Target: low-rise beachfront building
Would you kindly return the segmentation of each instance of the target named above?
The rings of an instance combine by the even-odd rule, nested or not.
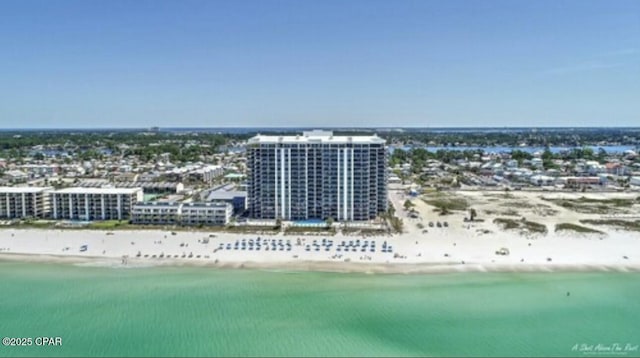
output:
[[[229,203],[206,203],[199,202],[195,203],[186,203],[182,205],[181,225],[203,225],[208,226],[225,225],[229,223],[233,212],[233,206]]]
[[[229,190],[219,189],[221,190],[217,190],[211,191],[207,197],[207,201],[212,202],[223,202],[230,203],[232,206],[235,214],[240,214],[244,213],[247,209],[247,191]]]
[[[10,170],[4,173],[5,178],[12,183],[23,183],[27,182],[29,178],[28,174],[20,170]]]
[[[563,180],[565,180],[567,186],[576,187],[586,185],[601,185],[606,184],[607,179],[606,176],[601,177],[599,176],[591,176],[589,177],[563,177]]]
[[[178,193],[184,191],[184,185],[179,182],[169,182],[139,181],[122,181],[120,182],[115,182],[112,186],[119,188],[142,188],[145,194],[169,194]],[[78,186],[91,188],[92,187],[96,188],[110,185],[109,179],[84,179],[79,181]]]
[[[16,167],[21,171],[27,174],[28,177],[36,178],[41,177],[50,177],[56,175],[59,171],[59,164],[24,164]]]
[[[209,226],[219,226],[229,224],[233,211],[233,206],[228,203],[204,203],[198,202],[194,203],[158,202],[142,202],[134,205],[131,220],[133,224],[146,225],[183,225],[194,226],[198,225]]]
[[[196,176],[199,179],[209,184],[213,182],[213,180],[223,175],[224,173],[222,166],[216,165],[208,165],[196,170],[191,174]]]
[[[211,165],[192,164],[182,167],[175,167],[164,172],[164,175],[172,181],[182,181],[192,179],[190,180],[202,181],[210,184],[215,179],[222,176],[224,173],[223,167],[218,165]]]
[[[533,158],[530,160],[530,164],[533,168],[542,169],[543,169],[544,165],[543,164],[543,160],[540,158]]]
[[[53,189],[52,187],[0,187],[0,217],[9,219],[30,218],[43,218],[47,216],[50,210],[49,191]]]
[[[92,221],[93,220],[125,220],[130,218],[134,204],[143,200],[143,188],[98,188],[72,187],[53,191],[51,192],[52,218],[57,219],[82,220]]]
[[[534,175],[530,177],[530,183],[534,185],[541,186],[549,186],[554,184],[555,178],[550,176],[540,175]]]
[[[146,225],[173,225],[178,224],[181,213],[181,203],[171,202],[139,202],[134,205],[132,211],[131,221],[133,224]]]

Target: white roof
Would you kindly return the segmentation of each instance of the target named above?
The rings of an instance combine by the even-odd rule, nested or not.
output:
[[[21,167],[19,168],[57,168],[60,166],[57,164],[24,164],[19,166]]]
[[[534,175],[530,177],[532,178],[530,179],[535,180],[553,180],[556,178],[552,177],[543,175]]]
[[[26,176],[28,175],[24,172],[19,170],[10,170],[6,172],[5,175],[16,177],[19,177]]]
[[[302,135],[290,136],[280,136],[258,135],[249,139],[247,144],[278,144],[276,143],[291,144],[321,143],[326,144],[344,144],[348,143],[363,144],[383,144],[387,142],[376,135],[370,136],[334,136],[332,131],[326,131],[314,130],[312,131],[304,131]]]
[[[163,209],[172,208],[178,208],[183,204],[176,202],[141,202],[134,204],[134,208],[142,209],[153,208]]]
[[[142,192],[143,189],[139,187],[137,188],[98,188],[76,187],[71,187],[54,191],[54,193],[65,194],[134,194],[138,192]]]
[[[44,191],[54,189],[51,187],[0,187],[0,193],[36,193]]]

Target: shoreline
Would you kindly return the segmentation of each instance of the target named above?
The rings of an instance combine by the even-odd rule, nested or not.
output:
[[[16,228],[0,228],[0,260],[65,263],[87,266],[123,268],[152,267],[208,267],[214,269],[243,269],[384,274],[408,274],[462,272],[605,272],[640,272],[640,231],[622,230],[620,225],[599,225],[596,221],[602,219],[600,204],[608,204],[611,208],[607,213],[636,213],[640,208],[635,198],[626,194],[590,196],[592,201],[582,200],[582,194],[553,194],[515,193],[503,194],[461,191],[433,197],[441,201],[456,200],[475,210],[480,220],[468,221],[466,210],[453,210],[447,215],[441,215],[432,202],[409,197],[400,192],[390,193],[390,199],[395,208],[402,208],[408,199],[415,211],[414,216],[407,210],[397,209],[396,215],[404,221],[402,234],[373,236],[346,234],[341,231],[330,234],[243,233],[212,230],[177,230],[162,228],[129,230]],[[625,199],[626,206],[610,206],[612,198]],[[573,200],[568,208],[557,200]],[[594,206],[592,200],[610,200]]]
[[[209,260],[161,259],[143,259],[129,258],[127,264],[122,264],[121,259],[90,256],[30,254],[22,253],[0,253],[0,261],[9,262],[60,264],[69,264],[78,266],[129,269],[164,267],[204,267],[216,269],[278,270],[294,272],[351,273],[374,274],[422,274],[467,273],[526,273],[583,272],[640,272],[640,265],[629,264],[625,265],[565,264],[513,264],[501,263],[497,264],[467,263],[463,264],[430,262],[418,263],[394,263],[386,264],[382,263],[348,262],[339,263],[322,261],[268,262],[247,261],[243,262],[213,262]]]

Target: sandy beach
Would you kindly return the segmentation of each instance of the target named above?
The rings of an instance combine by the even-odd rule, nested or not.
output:
[[[584,218],[599,218],[603,215],[578,213],[551,203],[548,196],[557,194],[524,193],[495,200],[492,195],[503,195],[478,192],[455,193],[467,199],[478,212],[479,222],[465,222],[466,211],[454,211],[451,215],[441,216],[429,205],[420,199],[411,199],[420,216],[411,219],[401,205],[406,199],[402,192],[391,193],[391,199],[406,224],[403,234],[368,237],[338,234],[333,236],[295,236],[282,234],[261,236],[261,249],[249,248],[249,241],[256,241],[260,235],[197,231],[137,230],[125,231],[13,229],[9,228],[0,230],[0,259],[31,261],[59,261],[85,265],[132,267],[163,265],[205,265],[223,268],[252,268],[383,273],[449,272],[462,271],[527,271],[596,270],[640,271],[640,233],[603,226],[596,229],[601,233],[581,233],[570,231],[556,231],[552,228],[559,223],[574,222]],[[505,229],[491,220],[516,207],[519,215],[546,226],[548,230],[545,234]],[[392,247],[392,252],[383,252],[382,248],[385,242]],[[495,254],[502,248],[508,249],[508,255]],[[347,251],[342,242],[354,242]],[[434,225],[439,222],[447,222],[447,227]],[[241,249],[243,239],[247,245],[245,250]],[[375,250],[370,249],[375,240]],[[517,201],[527,204],[518,206]]]

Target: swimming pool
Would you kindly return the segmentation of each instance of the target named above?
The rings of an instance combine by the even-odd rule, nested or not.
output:
[[[325,223],[325,221],[321,219],[309,219],[305,220],[298,220],[293,222],[293,225],[296,226],[315,226],[324,225]]]

